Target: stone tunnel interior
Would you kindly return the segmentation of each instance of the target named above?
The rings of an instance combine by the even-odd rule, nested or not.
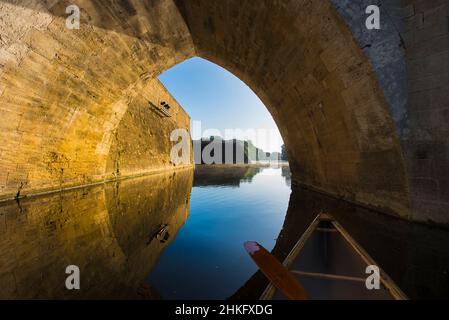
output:
[[[95,267],[121,272],[137,265],[140,259],[147,260],[127,283],[114,288],[114,293],[136,285],[166,245],[152,244],[152,251],[140,244],[139,220],[133,217],[129,226],[121,215],[133,213],[129,206],[133,203],[142,211],[171,211],[170,223],[181,232],[191,200],[182,194],[196,186],[211,184],[196,167],[195,180],[186,172],[195,168],[193,155],[183,164],[172,164],[170,133],[176,129],[190,130],[190,115],[158,78],[165,71],[193,57],[203,58],[227,70],[249,86],[267,108],[279,129],[287,149],[292,193],[279,240],[271,246],[278,259],[284,259],[316,215],[323,210],[341,220],[359,242],[380,262],[405,293],[412,298],[442,297],[448,293],[449,248],[439,242],[448,238],[449,214],[449,96],[449,1],[277,0],[209,0],[0,0],[0,220],[6,221],[0,233],[0,260],[4,266],[16,266],[6,248],[15,239],[25,239],[28,228],[10,218],[24,211],[28,219],[44,222],[43,214],[54,216],[58,210],[67,214],[78,205],[61,191],[68,192],[86,207],[95,206],[95,214],[91,217],[70,213],[64,235],[82,238],[76,219],[88,234],[102,233],[106,241],[95,238],[105,261],[110,254],[116,258]],[[267,284],[259,271],[230,295],[236,298],[251,298]],[[381,7],[382,26],[381,30],[367,30],[365,8],[374,1]],[[1,298],[21,297],[11,283],[11,268],[0,266],[0,283],[11,289],[0,293]],[[221,168],[219,181],[247,181],[261,173],[253,171],[230,176]],[[439,259],[431,280],[422,279],[427,261],[433,258],[426,250],[434,250]],[[80,28],[67,28],[71,5],[79,8]],[[170,105],[170,121],[147,108],[153,106]],[[410,243],[404,237],[423,237],[415,251],[409,252]],[[147,195],[138,186],[140,181],[155,185],[154,193]],[[164,219],[145,216],[143,223],[156,228]],[[163,198],[159,207],[144,203],[141,197],[154,199]],[[70,251],[76,248],[65,237],[61,248]],[[34,208],[29,202],[50,197]],[[89,202],[82,194],[93,187]],[[58,242],[58,233],[44,240]],[[391,248],[379,248],[389,242],[396,244]],[[99,293],[92,289],[87,296],[96,297]],[[409,264],[415,268],[404,276]],[[64,288],[53,291],[63,296]],[[379,238],[376,244],[367,235]],[[153,176],[164,176],[158,183]],[[65,258],[56,265],[67,264]],[[47,266],[35,267],[42,272]]]

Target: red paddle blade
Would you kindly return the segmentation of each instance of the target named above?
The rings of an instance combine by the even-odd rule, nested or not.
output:
[[[245,249],[260,269],[275,287],[291,300],[307,300],[308,296],[304,288],[299,283],[295,277],[269,252],[262,246],[256,242],[246,242],[244,245]]]

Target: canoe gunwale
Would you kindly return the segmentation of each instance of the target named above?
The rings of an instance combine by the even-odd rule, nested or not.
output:
[[[296,259],[315,230],[317,229],[320,222],[325,221],[331,222],[333,226],[368,266],[373,265],[378,266],[380,273],[380,278],[381,282],[395,300],[408,300],[407,296],[402,291],[387,274],[378,265],[369,255],[332,216],[326,213],[319,213],[302,235],[286,258],[283,262],[283,266],[287,268],[290,272],[294,273],[290,268],[292,264]],[[260,300],[271,300],[276,292],[276,288],[270,283],[266,288],[260,297]],[[339,275],[326,275],[329,276],[339,277]]]
[[[315,230],[321,220],[320,219],[320,215],[318,215],[312,222],[310,225],[302,235],[289,254],[286,258],[283,263],[284,267],[288,269],[304,246],[306,242],[310,237]],[[277,289],[270,283],[261,295],[260,300],[271,300],[274,295]]]

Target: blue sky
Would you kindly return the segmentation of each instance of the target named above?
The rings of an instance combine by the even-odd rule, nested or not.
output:
[[[192,119],[193,138],[197,139],[201,136],[219,135],[226,138],[248,139],[253,141],[256,146],[268,152],[279,151],[283,143],[277,127],[272,117],[262,102],[248,86],[232,74],[223,68],[206,60],[199,58],[192,58],[179,64],[160,75],[159,79],[176,99],[190,115]],[[231,137],[225,136],[225,129],[242,129],[241,133],[235,132]],[[250,128],[259,133],[254,139],[251,135],[241,134]],[[206,129],[217,129],[219,132],[206,131]],[[202,121],[200,130],[198,121]]]

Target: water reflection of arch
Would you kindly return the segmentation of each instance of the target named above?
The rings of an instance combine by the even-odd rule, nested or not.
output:
[[[239,187],[242,182],[251,182],[254,177],[269,166],[251,165],[199,165],[195,167],[194,182],[194,187],[212,186],[216,186],[220,187],[224,186],[235,187]]]
[[[183,170],[168,174],[164,174],[137,179],[125,180],[108,186],[105,190],[107,205],[112,232],[126,259],[124,264],[120,281],[128,287],[127,297],[135,295],[142,282],[156,264],[162,251],[172,242],[188,217],[190,208],[190,193],[192,188],[193,174],[192,170]],[[164,229],[164,239],[157,237],[158,232]]]
[[[0,208],[0,299],[44,299],[53,298],[60,299],[95,298],[137,298],[141,296],[140,285],[151,270],[162,251],[169,243],[170,239],[164,244],[150,240],[152,230],[160,223],[167,223],[171,226],[172,238],[183,224],[188,215],[190,194],[192,186],[193,174],[192,169],[123,181],[119,183],[74,190],[68,192],[52,194],[44,197],[25,199],[19,203],[13,202],[3,203]],[[72,264],[79,266],[81,271],[81,291],[68,291],[64,285],[66,277],[65,268]]]

